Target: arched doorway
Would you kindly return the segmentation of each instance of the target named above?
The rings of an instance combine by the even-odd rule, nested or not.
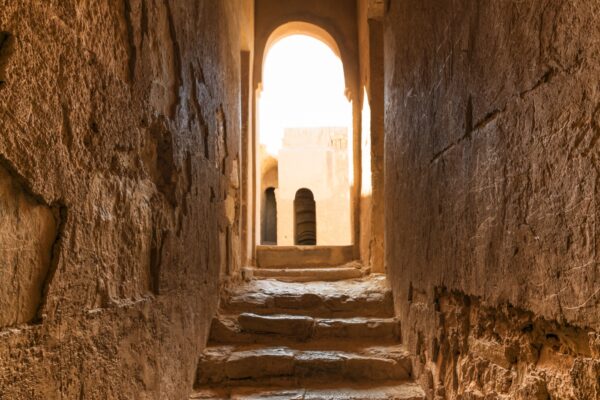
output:
[[[309,29],[307,24],[294,25],[298,32],[285,25],[285,32],[275,32],[268,44],[264,60],[263,78],[257,96],[257,131],[258,135],[257,162],[261,172],[271,163],[276,163],[278,173],[277,194],[278,219],[277,244],[283,246],[298,244],[317,245],[317,235],[319,246],[352,245],[352,204],[351,195],[353,188],[353,130],[352,103],[346,96],[347,92],[345,72],[335,41],[324,32],[315,27]],[[311,218],[314,226],[309,234],[303,230],[297,232],[297,215],[294,205],[298,188],[310,188],[313,214]],[[265,188],[273,185],[265,182],[266,176],[261,174],[257,183],[258,192],[263,199]],[[261,213],[260,222],[264,220],[262,207],[257,210]],[[263,244],[265,237],[261,233],[260,237]],[[314,223],[318,217],[320,222],[318,226]]]
[[[295,245],[316,245],[317,241],[316,234],[316,206],[313,194],[309,189],[304,188],[297,190],[294,201],[294,229]]]
[[[262,218],[262,234],[261,243],[264,245],[277,245],[277,206],[275,194],[275,190],[272,186],[265,190],[264,196],[265,196],[263,205]]]

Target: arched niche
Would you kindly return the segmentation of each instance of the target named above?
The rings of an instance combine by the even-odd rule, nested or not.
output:
[[[262,232],[261,243],[264,245],[277,245],[277,205],[275,193],[275,188],[270,187],[265,190],[263,208],[261,215],[262,219],[262,225],[261,234]]]
[[[312,191],[306,188],[297,190],[294,201],[294,241],[295,245],[317,245],[316,224],[316,205]]]

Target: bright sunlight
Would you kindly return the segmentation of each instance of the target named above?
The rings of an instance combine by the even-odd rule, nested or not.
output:
[[[352,115],[351,104],[344,95],[345,89],[344,74],[342,62],[326,44],[317,39],[303,35],[291,35],[274,44],[267,54],[263,71],[263,90],[260,96],[259,105],[260,143],[265,145],[268,152],[275,155],[281,147],[284,128],[315,127],[325,127],[340,126],[348,128],[348,133],[352,132]]]
[[[352,104],[345,96],[345,82],[342,62],[333,50],[323,42],[308,35],[290,35],[276,42],[268,51],[263,68],[263,85],[259,100],[259,114],[258,123],[260,143],[266,153],[261,153],[261,238],[263,244],[294,245],[347,245],[352,242],[351,225],[350,189],[352,180]]]

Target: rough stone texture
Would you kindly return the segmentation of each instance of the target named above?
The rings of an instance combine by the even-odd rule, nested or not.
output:
[[[361,124],[362,150],[361,156],[362,164],[362,172],[360,209],[360,255],[364,265],[369,265],[374,272],[385,273],[384,257],[385,222],[384,163],[384,90],[383,55],[383,28],[382,19],[384,7],[384,0],[357,0],[360,75],[362,120]]]
[[[368,317],[385,317],[393,314],[392,294],[386,282],[386,278],[381,275],[374,275],[361,279],[333,282],[312,282],[308,283],[284,282],[273,280],[256,280],[231,288],[226,299],[221,305],[225,310],[236,312],[251,312],[261,314],[280,314],[309,315],[315,317],[345,317],[358,315]]]
[[[416,371],[431,389],[430,398],[494,399],[499,398],[536,399],[591,399],[600,396],[598,380],[599,357],[593,350],[600,326],[600,266],[598,262],[600,199],[600,87],[600,3],[594,0],[568,1],[408,1],[391,1],[385,21],[386,147],[386,220],[395,222],[386,226],[386,261],[403,327],[403,336],[415,357]]]
[[[303,268],[333,266],[339,266],[350,262],[354,259],[353,254],[353,246],[257,246],[257,266],[263,268],[273,268],[277,269],[282,268]]]
[[[327,268],[303,268],[305,269],[295,268],[280,269],[270,268],[244,268],[243,273],[245,278],[249,278],[253,277],[260,278],[271,278],[283,281],[292,282],[327,281],[335,281],[348,279],[359,278],[369,273],[370,269],[362,267],[361,263],[352,262],[342,266]]]
[[[199,359],[197,372],[196,391],[190,398],[246,398],[237,390],[244,387],[253,387],[246,395],[258,398],[362,399],[375,398],[379,399],[410,398],[424,400],[424,391],[412,382],[411,356],[399,342],[399,323],[393,316],[392,300],[384,277],[378,275],[361,279],[336,282],[285,283],[263,279],[258,280],[224,293],[219,312],[212,325],[209,344]],[[382,314],[382,318],[364,317],[376,310]],[[241,308],[249,308],[250,312],[235,312]],[[324,318],[313,317],[317,310]],[[338,317],[340,309],[348,315]],[[328,386],[316,388],[319,383]]]
[[[306,316],[264,316],[248,313],[243,313],[238,316],[238,320],[241,330],[248,332],[273,334],[294,336],[299,338],[300,340],[308,338],[312,332],[314,324],[314,319]]]
[[[239,400],[257,400],[261,399],[274,400],[423,400],[423,391],[417,384],[405,383],[401,385],[391,383],[387,385],[382,385],[374,387],[362,385],[346,385],[342,387],[335,387],[320,385],[315,385],[308,388],[294,389],[251,388],[219,389],[210,389],[196,392],[189,399],[201,399],[222,400],[226,399]]]
[[[13,176],[0,164],[0,283],[0,328],[30,322],[35,319],[43,297],[43,292],[51,271],[54,245],[57,238],[59,213],[55,216],[52,209],[45,204],[41,203],[20,184],[18,176]]]
[[[315,318],[303,316],[287,315],[261,315],[249,313],[243,313],[236,317],[219,315],[213,320],[210,337],[210,341],[214,343],[259,343],[272,345],[293,342],[304,342],[308,340],[320,340],[322,347],[335,348],[340,339],[362,340],[367,339],[377,339],[380,344],[385,341],[397,341],[399,337],[400,322],[394,318],[366,318],[362,317],[346,318]]]
[[[89,2],[0,0],[0,160],[0,224],[0,309],[0,398],[13,399],[134,399],[181,399],[187,395],[217,302],[219,275],[236,272],[239,262],[239,208],[240,74],[239,15],[241,1],[106,0]],[[4,163],[12,168],[7,179]],[[10,248],[21,245],[17,253]]]
[[[338,350],[328,351],[318,349],[310,350],[298,350],[284,346],[272,347],[239,347],[224,346],[220,347],[209,347],[200,359],[198,369],[198,385],[217,384],[234,387],[241,384],[250,385],[264,385],[270,383],[276,386],[284,384],[289,380],[297,382],[321,383],[334,381],[345,382],[403,381],[410,377],[411,367],[408,353],[400,347],[370,348],[356,349],[352,352]],[[274,380],[279,379],[281,384]]]

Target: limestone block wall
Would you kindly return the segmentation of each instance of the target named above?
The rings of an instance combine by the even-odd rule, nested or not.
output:
[[[598,218],[600,207],[600,4],[595,0],[567,1],[446,1],[390,1],[385,20],[385,131],[386,264],[394,289],[397,309],[402,318],[403,336],[415,356],[416,371],[434,399],[513,399],[592,399],[600,397],[600,272]]]
[[[242,1],[141,0],[97,1],[0,1],[0,282],[0,399],[184,399],[192,384],[198,355],[204,345],[210,320],[216,307],[220,277],[234,274],[239,266],[240,34]]]

